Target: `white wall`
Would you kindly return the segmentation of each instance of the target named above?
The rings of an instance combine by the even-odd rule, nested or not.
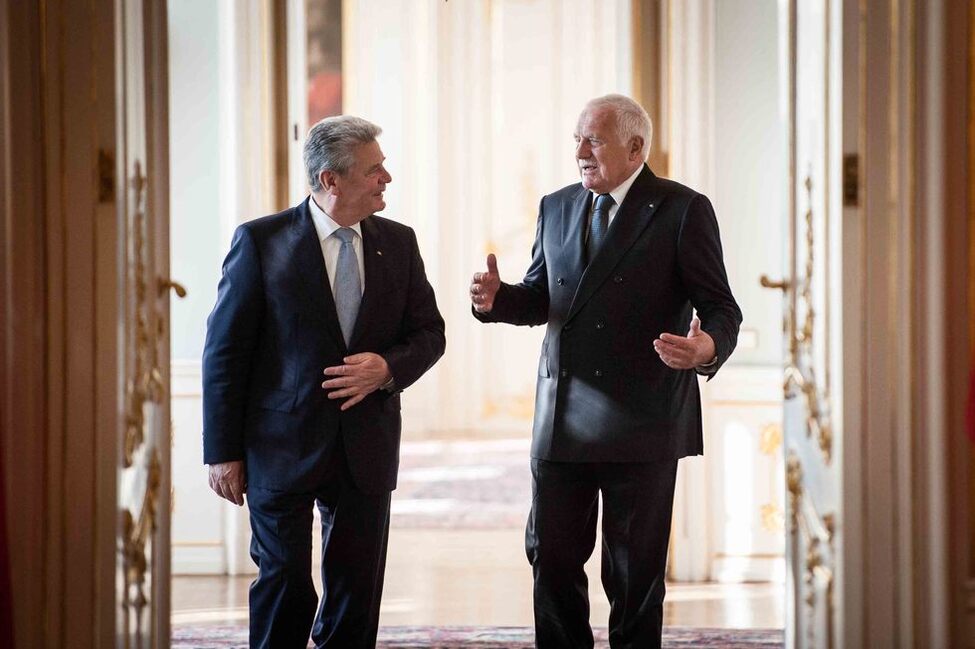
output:
[[[168,7],[170,26],[170,144],[171,268],[174,277],[189,290],[186,298],[172,302],[172,354],[175,359],[200,359],[202,352],[206,317],[214,303],[224,243],[221,237],[219,191],[221,172],[220,119],[222,107],[219,100],[219,45],[218,32],[219,4],[215,2],[195,2],[191,0],[170,0]]]
[[[783,267],[786,215],[785,191],[787,187],[786,133],[779,103],[780,80],[777,57],[777,0],[721,0],[714,3],[715,20],[713,164],[715,170],[711,195],[719,220],[730,281],[745,316],[738,348],[733,358],[734,365],[782,365],[781,294],[759,287],[758,279],[763,272],[778,278]]]
[[[579,180],[574,162],[572,133],[580,110],[588,98],[611,92],[629,93],[631,80],[629,0],[446,2],[439,0],[365,0],[346,4],[344,62],[346,111],[372,119],[386,129],[381,140],[393,178],[384,215],[415,227],[447,327],[447,353],[434,370],[404,394],[405,435],[434,430],[468,431],[472,435],[499,434],[530,435],[538,352],[543,330],[478,324],[471,316],[467,290],[472,272],[484,269],[486,252],[497,252],[503,280],[518,282],[528,265],[540,197]]]
[[[172,303],[172,368],[173,470],[172,563],[174,573],[229,572],[233,574],[255,570],[246,552],[249,537],[246,506],[240,509],[216,497],[209,489],[202,459],[201,359],[207,316],[214,305],[222,261],[237,223],[270,213],[271,168],[267,48],[270,28],[267,0],[221,0],[210,2],[171,0],[168,5],[170,47],[171,275],[187,288],[187,298]]]
[[[780,278],[783,270],[787,177],[784,115],[780,102],[778,1],[774,0],[672,0],[669,4],[672,51],[670,59],[671,99],[671,176],[711,197],[719,223],[729,280],[744,317],[736,352],[713,381],[702,383],[705,425],[705,456],[681,461],[678,477],[671,562],[671,577],[691,581],[783,580],[784,574],[784,532],[780,521],[785,510],[782,445],[782,294],[759,287],[761,273]]]
[[[226,248],[221,222],[220,186],[223,162],[220,140],[222,112],[227,109],[220,102],[220,3],[172,0],[168,3],[170,48],[170,188],[171,276],[188,288],[185,299],[171,301],[172,403],[173,435],[172,464],[173,490],[172,543],[173,572],[223,572],[226,568],[223,519],[226,506],[208,491],[202,456],[200,382],[199,370],[205,332],[205,319],[214,304],[221,260]]]

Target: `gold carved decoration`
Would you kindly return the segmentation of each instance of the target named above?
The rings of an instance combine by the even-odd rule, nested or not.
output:
[[[818,601],[816,584],[825,584],[825,632],[828,647],[833,647],[833,614],[835,610],[834,589],[834,575],[831,564],[835,557],[835,516],[831,513],[819,517],[811,502],[804,497],[803,474],[800,460],[795,453],[790,452],[787,461],[787,491],[789,495],[789,511],[791,544],[794,554],[799,547],[800,535],[806,539],[803,582],[806,588],[805,599],[808,620],[807,627],[809,646],[816,646],[814,618]],[[829,552],[829,562],[824,558],[822,549],[824,542]]]
[[[180,298],[186,295],[186,289],[172,280],[157,278],[151,286],[146,241],[150,229],[146,208],[146,193],[147,181],[140,161],[135,161],[131,186],[133,193],[133,210],[128,230],[131,244],[126,248],[131,255],[128,276],[134,300],[126,321],[132,322],[132,366],[126,388],[125,428],[122,442],[125,476],[134,478],[134,489],[145,488],[140,497],[137,490],[133,505],[121,504],[120,513],[121,539],[119,545],[123,566],[123,591],[121,601],[127,646],[134,637],[134,646],[143,646],[145,614],[150,610],[146,586],[152,574],[150,568],[152,541],[157,525],[157,509],[162,469],[156,441],[150,438],[147,410],[151,405],[162,403],[167,393],[162,370],[161,347],[166,341],[166,304],[161,300],[172,288]],[[144,477],[144,486],[138,481]]]
[[[770,456],[775,454],[781,446],[783,438],[782,433],[782,427],[779,423],[775,422],[764,426],[760,432],[759,447],[762,453]]]
[[[140,161],[136,160],[132,185],[135,192],[135,212],[132,224],[133,250],[133,280],[135,298],[134,367],[127,389],[126,429],[123,447],[123,467],[128,468],[133,465],[135,452],[143,444],[145,425],[145,404],[149,402],[158,403],[162,401],[165,389],[159,368],[157,336],[150,329],[150,309],[147,296],[147,279],[145,241],[146,226],[145,195],[147,180],[143,173]],[[156,317],[157,328],[162,326],[164,319]]]
[[[129,508],[122,508],[120,525],[122,529],[121,551],[124,565],[123,574],[124,582],[122,603],[126,632],[126,640],[130,637],[130,617],[134,619],[135,646],[142,646],[142,621],[144,612],[149,601],[146,595],[146,575],[148,568],[147,548],[156,530],[156,506],[161,478],[161,466],[158,453],[154,449],[148,462],[146,487],[138,520],[134,518]]]
[[[784,528],[784,517],[780,506],[775,503],[769,503],[762,506],[760,511],[763,529],[770,532],[775,533],[781,532]]]
[[[765,425],[760,431],[759,448],[761,453],[768,456],[774,456],[781,447],[783,439],[782,432],[782,426],[776,421]],[[782,510],[779,504],[774,501],[761,506],[760,512],[762,528],[770,532],[777,533],[782,531],[784,527],[784,518]]]
[[[798,457],[791,452],[787,460],[786,471],[787,469],[786,478],[787,490],[789,495],[790,533],[795,535],[797,531],[799,511],[802,497],[802,469]]]
[[[833,437],[831,423],[827,414],[822,407],[822,403],[828,403],[828,396],[818,388],[813,369],[813,342],[815,313],[812,294],[812,287],[814,275],[814,222],[812,204],[812,177],[807,175],[804,185],[806,189],[808,207],[805,213],[806,239],[806,261],[803,278],[800,283],[802,287],[801,298],[805,308],[805,316],[801,331],[796,332],[793,326],[793,334],[797,343],[791,361],[794,371],[786,373],[786,399],[794,395],[788,387],[792,384],[799,388],[806,399],[807,409],[806,431],[808,436],[816,439],[826,464],[830,464],[832,457],[832,445]],[[806,358],[805,371],[800,363],[800,354],[804,354]],[[797,315],[795,306],[790,317],[794,322]]]
[[[806,231],[806,261],[803,276],[791,280],[773,281],[766,275],[762,275],[759,282],[763,287],[782,291],[786,295],[788,307],[784,317],[783,328],[788,340],[788,358],[784,374],[783,388],[785,398],[790,399],[801,393],[805,398],[807,407],[806,424],[807,436],[816,439],[826,465],[830,464],[832,457],[833,435],[831,421],[824,405],[829,403],[829,395],[818,387],[813,368],[813,344],[815,317],[812,290],[814,275],[814,255],[815,247],[814,216],[812,206],[812,177],[807,175],[804,185],[806,189],[808,207],[804,216]],[[801,329],[797,329],[800,301],[803,308],[804,316]],[[794,236],[790,248],[794,268],[797,253]]]

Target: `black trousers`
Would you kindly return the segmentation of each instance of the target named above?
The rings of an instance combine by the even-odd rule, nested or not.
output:
[[[609,638],[612,649],[661,647],[666,560],[670,533],[677,460],[647,463],[566,463],[532,459],[533,500],[526,531],[526,552],[534,574],[534,611],[537,649],[593,648],[594,640],[589,621],[588,581],[583,567],[595,547],[599,493],[603,500],[601,580],[610,603]]]
[[[376,643],[389,528],[390,493],[366,494],[357,489],[349,473],[341,449],[337,449],[334,469],[320,488],[311,493],[285,493],[249,487],[247,497],[252,528],[251,555],[260,571],[250,588],[250,644],[251,648],[306,649],[310,631],[316,646],[354,649],[374,647]],[[322,597],[318,600],[311,573],[313,507],[317,502],[322,520]]]

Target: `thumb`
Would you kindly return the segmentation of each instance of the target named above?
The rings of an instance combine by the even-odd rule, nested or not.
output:
[[[700,326],[700,320],[696,315],[692,320],[690,325],[690,329],[687,337],[694,337],[700,335],[701,331]]]
[[[487,264],[488,272],[495,275],[499,274],[498,271],[496,255],[492,253],[487,255]]]

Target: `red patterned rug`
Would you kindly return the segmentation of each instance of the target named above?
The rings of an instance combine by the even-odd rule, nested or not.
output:
[[[477,649],[529,649],[534,646],[532,629],[524,627],[409,627],[381,627],[377,647],[383,649],[449,649],[470,647]],[[675,649],[708,648],[762,649],[778,649],[784,646],[783,630],[773,629],[711,629],[672,627],[664,629],[663,647]],[[173,630],[171,647],[175,649],[222,649],[247,647],[247,628],[239,626],[177,626]],[[595,629],[596,649],[609,648],[606,629]]]

